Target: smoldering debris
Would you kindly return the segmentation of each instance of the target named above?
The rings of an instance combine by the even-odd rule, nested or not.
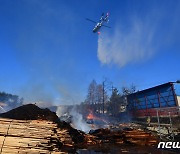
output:
[[[70,122],[70,124],[69,124],[65,122],[64,123],[66,129],[67,127],[70,131],[69,132],[76,144],[76,147],[81,148],[79,149],[86,148],[91,147],[91,146],[95,147],[100,145],[109,144],[116,144],[121,145],[125,144],[132,145],[145,145],[152,146],[157,144],[159,140],[157,136],[154,135],[149,132],[145,132],[141,126],[137,124],[129,123],[116,124],[116,125],[109,122],[108,123],[107,117],[99,117],[91,112],[86,116],[87,120],[91,120],[90,119],[94,121],[94,123],[92,123],[86,124],[89,122],[84,120],[82,115],[79,113],[75,107],[69,108],[65,107],[65,108],[61,107],[60,106],[58,110],[57,110],[60,119],[66,119],[66,121]],[[103,123],[103,127],[101,124],[100,127],[102,128],[97,129],[98,127],[96,121],[98,120],[104,121],[106,120],[107,121]],[[87,133],[83,133],[82,131],[86,132]],[[69,120],[69,116],[70,118],[72,120]],[[77,137],[79,138],[77,141]],[[71,124],[72,128],[70,125]],[[80,135],[77,134],[82,134]]]
[[[90,132],[89,134],[95,136],[96,138],[96,142],[101,143],[108,143],[121,144],[125,143],[139,145],[156,145],[158,142],[158,138],[150,133],[146,132],[142,130],[132,129],[126,129],[115,131],[111,131],[113,130],[107,128],[105,129],[99,129],[91,131]]]

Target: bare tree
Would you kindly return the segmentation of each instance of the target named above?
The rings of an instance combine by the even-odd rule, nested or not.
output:
[[[97,87],[96,91],[97,103],[100,104],[103,102],[103,88],[102,84],[98,84]]]
[[[96,92],[97,94],[97,89],[96,91],[97,87],[97,84],[95,80],[92,80],[92,81],[89,86],[88,91],[86,102],[88,104],[95,104],[97,99]]]
[[[130,87],[122,87],[122,92],[124,96],[126,96],[135,92],[136,92],[136,87],[133,83]]]

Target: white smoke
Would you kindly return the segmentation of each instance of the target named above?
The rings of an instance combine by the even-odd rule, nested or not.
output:
[[[91,129],[88,125],[83,118],[82,114],[78,113],[76,109],[74,108],[70,111],[70,115],[72,116],[72,124],[76,129],[81,130],[85,132],[89,132]]]
[[[0,113],[2,113],[6,112],[4,108],[0,106]]]
[[[61,117],[65,114],[67,113],[68,109],[68,107],[66,106],[58,106],[56,111],[56,115],[59,117]]]
[[[119,67],[123,67],[129,63],[134,63],[141,62],[148,59],[154,54],[155,50],[152,44],[153,43],[154,33],[155,32],[152,23],[150,26],[148,22],[145,23],[141,21],[136,19],[137,20],[132,21],[130,28],[123,31],[121,26],[114,27],[115,29],[114,33],[112,35],[108,34],[110,33],[104,32],[100,35],[99,34],[98,43],[98,57],[102,64],[115,64],[119,66]]]
[[[76,107],[73,107],[73,108],[69,110],[68,107],[69,106],[59,106],[57,109],[56,113],[57,115],[61,120],[68,121],[71,116],[71,125],[75,128],[82,131],[87,132],[89,132],[91,129],[83,118],[82,114],[81,114],[77,111]]]

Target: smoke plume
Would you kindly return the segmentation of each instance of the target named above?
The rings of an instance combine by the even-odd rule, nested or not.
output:
[[[83,118],[82,114],[78,113],[76,109],[74,108],[76,107],[72,108],[71,112],[70,113],[71,117],[72,115],[72,124],[76,129],[81,130],[85,132],[89,132],[91,129],[88,125]]]
[[[112,35],[106,32],[102,33],[102,35],[99,35],[98,42],[98,57],[102,64],[115,64],[119,66],[120,67],[122,67],[130,63],[142,62],[143,61],[148,59],[154,54],[155,50],[152,46],[153,36],[154,38],[154,32],[153,27],[151,27],[147,24],[140,21],[133,21],[131,28],[127,31],[122,31],[121,26],[117,26],[115,29],[114,33]]]
[[[6,112],[4,108],[0,106],[0,113],[2,113]]]
[[[71,122],[72,126],[77,129],[85,132],[89,132],[91,129],[88,125],[83,118],[82,114],[80,114],[77,110],[75,106],[74,107],[70,109],[66,106],[59,106],[57,109],[56,113],[58,117],[62,120],[66,121],[67,122]]]

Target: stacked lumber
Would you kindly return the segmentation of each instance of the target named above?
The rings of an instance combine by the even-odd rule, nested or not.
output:
[[[34,121],[26,120],[28,121],[22,120],[1,119],[0,120],[0,153],[50,153],[54,152],[58,153],[62,153],[59,149],[62,147],[63,143],[61,143],[61,133],[57,134],[57,129],[60,133],[60,131],[57,127],[57,124],[54,123],[49,121],[39,120],[32,120]],[[67,134],[67,131],[66,133],[63,134]]]

